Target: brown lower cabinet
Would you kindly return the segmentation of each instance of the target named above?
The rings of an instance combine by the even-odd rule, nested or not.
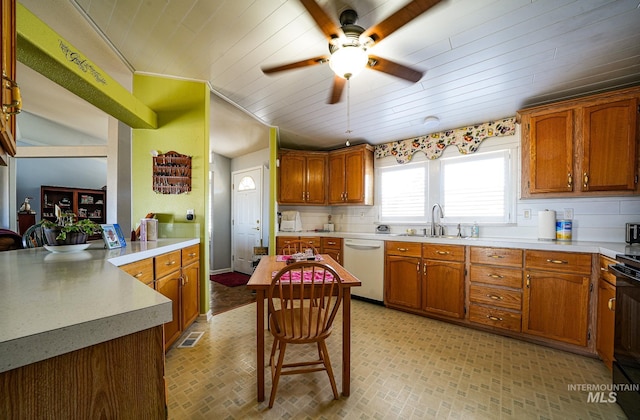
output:
[[[608,266],[617,262],[605,256],[600,256],[600,273],[598,281],[598,288],[596,348],[598,354],[608,368],[612,370],[612,363],[614,359],[614,344],[615,310],[616,278],[614,274],[608,270]]]
[[[120,268],[154,289],[172,301],[172,321],[164,324],[164,347],[166,351],[199,316],[200,288],[199,243],[188,247],[143,260],[120,266]]]
[[[465,276],[465,269],[464,264],[465,258],[464,247],[457,245],[423,244],[423,311],[454,318],[464,318],[465,314],[464,298]]]
[[[385,288],[384,301],[387,306],[402,309],[408,309],[414,311],[420,310],[422,306],[422,280],[421,259],[422,253],[420,244],[401,242],[387,241],[385,244]]]
[[[592,255],[576,253],[526,250],[525,255],[525,279],[522,332],[581,346],[587,346],[588,338],[589,298]]]
[[[445,320],[457,324],[484,329],[505,335],[582,354],[596,355],[596,339],[591,340],[596,325],[595,302],[591,297],[595,280],[593,272],[597,254],[537,250],[392,241],[385,241],[385,276],[384,302],[387,307]],[[612,357],[613,329],[612,311],[608,308],[614,304],[612,287],[601,283],[599,302],[599,315],[597,331],[598,351],[607,364]],[[609,264],[601,262],[601,268]]]
[[[464,283],[465,279],[464,256],[464,247],[460,246],[425,244],[395,241],[386,241],[385,271],[385,304],[390,307],[409,310],[415,312],[429,313],[452,318],[464,318]]]

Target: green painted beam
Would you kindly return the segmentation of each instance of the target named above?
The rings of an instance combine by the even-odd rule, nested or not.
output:
[[[133,128],[146,129],[154,129],[158,127],[157,114],[118,83],[22,5],[18,2],[16,11],[17,31],[17,60],[23,63],[117,119]]]

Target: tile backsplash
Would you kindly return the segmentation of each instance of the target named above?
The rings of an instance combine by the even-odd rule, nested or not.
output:
[[[565,209],[573,213],[572,224],[572,240],[580,241],[624,242],[625,235],[624,230],[626,222],[640,223],[640,197],[608,197],[600,198],[547,199],[519,200],[517,204],[516,223],[511,225],[480,225],[480,237],[538,239],[538,211],[547,209],[556,211],[557,219],[564,219]],[[303,230],[308,231],[321,230],[331,214],[337,232],[367,233],[375,233],[378,217],[378,206],[317,206],[313,207],[303,206],[280,206],[279,210],[296,210],[300,212]],[[419,232],[429,226],[425,223],[412,225],[391,224],[391,233],[401,233],[409,229],[415,229]],[[446,225],[448,234],[457,234],[456,224]],[[471,224],[462,224],[463,235],[470,235]],[[524,217],[527,212],[528,218]]]

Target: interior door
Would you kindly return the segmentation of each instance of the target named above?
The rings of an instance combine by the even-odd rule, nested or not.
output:
[[[253,247],[261,246],[262,224],[262,167],[235,172],[232,175],[233,192],[232,203],[232,269],[250,275],[253,271]]]

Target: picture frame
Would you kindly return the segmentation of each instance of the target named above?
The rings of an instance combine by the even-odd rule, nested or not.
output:
[[[119,240],[121,245],[121,247],[126,247],[126,242],[125,237],[121,228],[119,225],[120,224],[113,224],[113,225],[115,229]]]
[[[113,224],[100,224],[103,230],[102,235],[105,243],[105,247],[109,249],[121,248],[123,246],[119,238],[117,230]]]

